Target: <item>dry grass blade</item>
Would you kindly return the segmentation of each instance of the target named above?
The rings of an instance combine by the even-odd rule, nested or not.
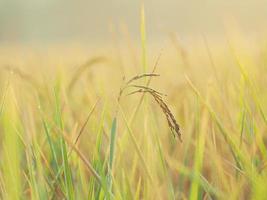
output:
[[[78,134],[76,138],[67,155],[68,155],[69,158],[71,154],[73,152],[73,148],[77,143],[85,128],[88,122],[96,107],[99,101],[99,99],[98,99],[89,113]],[[63,167],[61,166],[53,182],[53,186],[57,184],[58,179],[63,171]],[[55,187],[53,187],[52,197],[53,199],[54,194],[55,190],[54,192]],[[60,132],[62,131],[58,130],[56,130]]]
[[[30,75],[26,73],[19,69],[19,68],[7,65],[7,67],[6,65],[3,69],[11,72],[12,73],[16,74],[17,75],[22,79],[26,81],[31,84],[34,88],[39,89],[40,87],[40,85],[38,81]]]
[[[86,119],[85,122],[81,128],[74,142],[74,145],[76,145],[85,128],[89,120],[97,105],[99,101],[99,99],[98,99],[91,110]]]
[[[95,57],[90,59],[86,62],[80,66],[79,66],[77,70],[72,77],[71,81],[70,81],[68,86],[68,90],[71,91],[73,87],[79,78],[87,68],[91,66],[99,63],[106,62],[107,60],[107,58],[102,56],[98,56],[100,57]]]
[[[71,141],[66,135],[67,134],[62,133],[63,136],[65,140],[71,148],[72,149],[74,150],[79,157],[83,162],[89,171],[96,179],[101,185],[102,183],[101,178],[98,174],[93,167],[93,166],[80,151]]]

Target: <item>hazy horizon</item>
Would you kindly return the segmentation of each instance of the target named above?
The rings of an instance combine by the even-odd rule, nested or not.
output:
[[[50,43],[72,41],[88,41],[98,43],[104,43],[112,38],[112,34],[116,34],[127,31],[133,39],[139,39],[140,11],[142,1],[127,1],[119,0],[105,1],[101,0],[97,1],[89,1],[79,0],[75,1],[65,0],[59,0],[55,1],[49,0],[30,0],[26,1],[10,0],[2,0],[0,3],[0,42],[27,43],[31,42],[36,43]],[[267,25],[267,1],[254,1],[250,0],[242,1],[241,0],[233,1],[212,0],[200,1],[189,0],[185,1],[168,0],[164,1],[154,0],[148,0],[144,2],[146,15],[146,24],[147,34],[150,39],[156,38],[158,40],[166,37],[169,33],[173,32],[179,35],[188,37],[200,34],[219,36],[224,34],[225,26],[235,24],[242,29],[244,34],[250,35],[257,34],[265,34]]]

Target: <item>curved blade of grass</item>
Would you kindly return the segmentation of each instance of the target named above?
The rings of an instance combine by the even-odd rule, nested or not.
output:
[[[90,59],[85,63],[80,66],[79,67],[72,77],[72,78],[69,83],[68,87],[68,91],[71,91],[75,84],[78,80],[80,76],[84,73],[87,68],[99,63],[101,63],[107,61],[107,59],[106,58],[102,56],[97,56],[99,57],[95,57]]]
[[[219,119],[217,115],[211,107],[204,99],[188,77],[186,75],[186,78],[189,84],[194,91],[199,97],[201,101],[205,106],[210,114],[212,118],[215,122],[226,143],[227,144],[232,155],[236,163],[238,169],[244,170],[247,176],[251,182],[253,184],[257,184],[258,174],[258,172],[254,169],[256,169],[247,158],[248,153],[244,150],[242,152],[238,145],[239,139],[235,139],[231,134],[231,138],[229,131],[224,127],[222,123]],[[236,173],[239,173],[239,170],[236,170]]]
[[[240,58],[237,55],[234,49],[234,48],[228,38],[228,44],[229,46],[233,56],[242,75],[244,79],[247,83],[251,90],[252,96],[257,107],[266,125],[267,125],[267,117],[266,117],[264,112],[262,108],[262,104],[259,98],[257,89],[255,84],[251,78],[250,77],[248,72],[245,67],[242,63]]]

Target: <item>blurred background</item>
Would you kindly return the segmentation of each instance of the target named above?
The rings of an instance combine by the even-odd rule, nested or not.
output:
[[[140,14],[140,8],[143,1],[135,0],[29,0],[25,1],[17,0],[0,0],[0,43],[29,44],[27,43],[42,44],[46,43],[83,42],[104,44],[112,38],[112,34],[118,32],[127,32],[133,40],[139,40]],[[265,34],[267,25],[267,0],[164,0],[145,0],[146,22],[148,41],[158,41],[167,37],[172,32],[178,33],[180,37],[188,38],[203,34],[213,37],[220,37],[224,35],[227,26],[233,26],[240,27],[246,36],[256,38]]]

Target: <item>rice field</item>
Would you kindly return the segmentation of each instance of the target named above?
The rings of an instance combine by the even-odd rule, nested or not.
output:
[[[124,38],[110,46],[96,49],[92,51],[80,45],[67,45],[49,46],[41,50],[32,47],[10,46],[1,46],[0,60],[0,193],[1,199],[174,199],[267,199],[267,89],[267,48],[263,41],[255,40],[243,40],[239,37],[228,37],[226,42],[216,42],[208,37],[195,38],[193,44],[184,44],[178,36],[172,35],[159,47],[150,46],[146,38],[144,18],[141,19],[141,39],[138,45]]]

